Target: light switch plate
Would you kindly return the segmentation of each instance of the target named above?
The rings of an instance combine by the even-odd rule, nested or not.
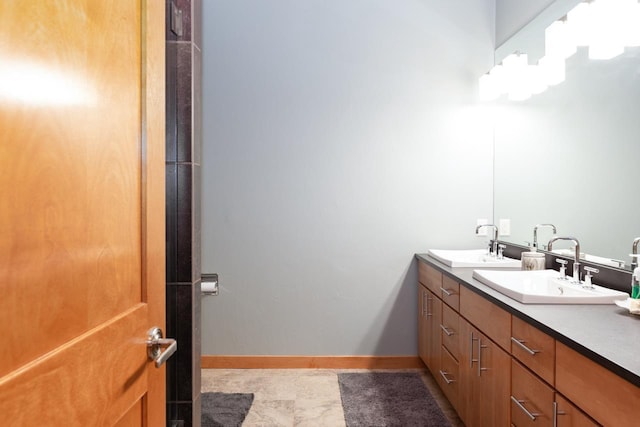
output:
[[[500,219],[499,222],[499,234],[502,236],[510,236],[510,219]]]

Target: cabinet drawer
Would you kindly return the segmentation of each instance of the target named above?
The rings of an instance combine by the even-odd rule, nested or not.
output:
[[[460,287],[459,283],[452,279],[444,275],[442,281],[441,293],[441,297],[444,302],[451,307],[457,311],[459,310],[460,291]]]
[[[418,262],[419,274],[419,281],[429,289],[437,295],[441,295],[442,280],[443,278],[442,273],[437,270],[433,267],[422,262]]]
[[[441,353],[441,364],[438,378],[438,382],[445,395],[454,408],[458,409],[459,382],[459,364],[447,350],[443,346]]]
[[[472,324],[491,339],[504,349],[509,351],[511,347],[511,314],[479,295],[464,286],[460,286],[460,314],[468,320]]]
[[[446,305],[443,305],[443,310],[441,327],[442,331],[442,344],[451,354],[455,359],[459,361],[460,343],[460,339],[459,314]]]
[[[586,415],[562,396],[558,393],[556,393],[557,413],[557,420],[556,427],[596,427],[599,425]]]
[[[521,365],[520,363],[512,359],[511,398],[511,424],[518,427],[531,426],[553,426],[554,397],[554,390]]]
[[[561,343],[556,342],[556,389],[570,400],[581,408],[600,424],[610,426],[625,426],[638,425],[638,408],[640,408],[640,388],[634,385]]]
[[[555,378],[555,339],[515,316],[512,316],[512,321],[511,354],[548,383],[553,386]]]

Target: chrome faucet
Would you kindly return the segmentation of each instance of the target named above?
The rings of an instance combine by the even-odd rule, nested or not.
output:
[[[632,254],[637,256],[638,252],[638,245],[640,242],[640,237],[638,237],[634,239],[632,247]],[[636,256],[632,256],[631,268],[632,272],[634,269],[638,267],[638,257]]]
[[[476,227],[476,234],[478,234],[480,229],[484,227],[493,227],[494,229],[494,235],[491,246],[490,245],[489,252],[492,257],[493,256],[497,256],[498,252],[498,240],[499,230],[497,226],[493,224],[481,224]]]
[[[546,223],[544,224],[538,224],[534,227],[533,232],[533,247],[537,249],[538,248],[537,237],[537,232],[539,228],[546,227],[551,227],[554,235],[556,234],[557,230],[554,224]]]
[[[559,240],[566,240],[575,243],[575,257],[573,265],[573,279],[571,283],[580,284],[580,243],[576,238],[572,237],[557,237],[557,236],[548,241],[548,250],[552,251],[553,247],[553,243]]]

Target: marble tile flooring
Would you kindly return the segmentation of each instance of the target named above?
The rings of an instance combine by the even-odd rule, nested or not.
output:
[[[242,427],[287,427],[291,426],[328,427],[345,427],[337,376],[341,372],[365,372],[367,370],[305,369],[202,369],[202,392],[249,393],[254,393],[254,401]],[[430,373],[425,370],[404,370],[396,372],[418,372],[451,423],[452,427],[465,427],[440,390]]]

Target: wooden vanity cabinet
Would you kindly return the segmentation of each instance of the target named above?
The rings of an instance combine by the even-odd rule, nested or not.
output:
[[[442,301],[432,292],[422,285],[419,285],[419,313],[418,328],[419,332],[418,343],[420,357],[431,372],[436,378],[439,374],[440,366],[441,338]]]
[[[441,298],[443,302],[456,311],[459,311],[460,291],[460,284],[454,280],[447,276],[443,276],[442,281],[441,294]]]
[[[561,395],[561,394],[556,393],[555,397],[556,407],[556,427],[596,427],[599,425]]]
[[[480,330],[489,338],[505,350],[509,351],[511,347],[511,314],[466,287],[462,286],[460,289],[460,315],[465,318],[473,325]]]
[[[553,427],[554,409],[554,389],[549,386],[514,359],[511,362],[512,367],[511,372],[511,394],[510,398],[511,410],[511,424],[516,427],[536,426]]]
[[[444,393],[454,408],[458,409],[458,399],[460,385],[459,370],[459,340],[460,342],[459,314],[447,304],[443,304],[442,309],[442,321],[440,326],[441,332],[441,340],[442,346],[440,376],[436,378]]]
[[[421,316],[419,320],[419,348],[421,351],[420,357],[436,379],[440,376],[441,354],[442,341],[441,336],[442,308],[442,302],[439,297],[443,283],[443,277],[442,273],[431,266],[423,263],[419,263],[419,288],[421,293],[420,297],[419,314]]]
[[[639,425],[637,411],[640,406],[640,388],[572,349],[523,320],[427,264],[419,262],[419,350],[420,356],[467,427],[534,426],[573,427]]]
[[[511,354],[550,385],[553,386],[555,379],[555,339],[519,318],[512,315],[511,350]]]
[[[509,398],[510,394],[510,364],[511,356],[494,342],[463,318],[460,318],[460,358],[459,362],[460,380],[458,411],[461,418],[467,427],[483,426],[487,427],[504,426],[509,426],[510,414]],[[464,292],[461,297],[461,305],[464,298]]]
[[[419,356],[426,365],[428,348],[428,340],[426,336],[427,330],[427,323],[425,314],[428,289],[420,283],[418,285],[418,350]]]
[[[584,409],[597,422],[606,426],[634,426],[640,424],[638,413],[640,406],[640,388],[609,371],[605,368],[557,341],[556,348],[556,389],[575,404]]]

